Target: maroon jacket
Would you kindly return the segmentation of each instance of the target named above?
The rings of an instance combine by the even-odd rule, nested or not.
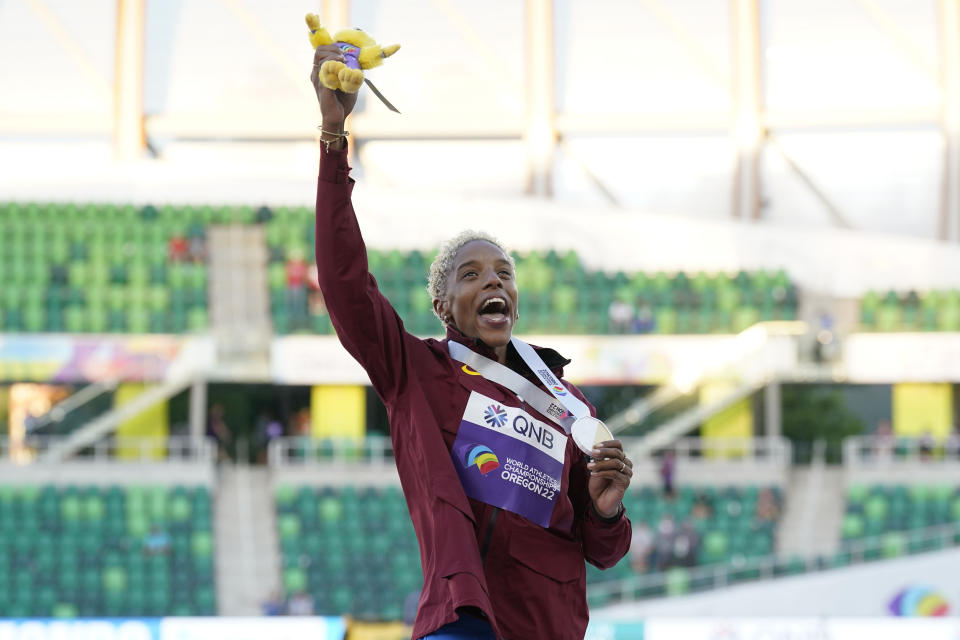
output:
[[[609,568],[628,552],[632,527],[625,516],[604,522],[593,510],[587,487],[589,475],[584,458],[570,438],[567,442],[561,485],[548,529],[513,513],[467,497],[450,455],[471,390],[510,407],[522,406],[515,393],[465,369],[448,355],[447,340],[421,339],[409,334],[368,270],[366,252],[351,201],[352,184],[345,151],[322,151],[316,209],[316,249],[319,281],[332,322],[344,347],[366,370],[373,386],[387,407],[399,476],[419,543],[424,583],[412,636],[417,639],[455,620],[458,607],[477,607],[488,616],[498,636],[510,640],[548,638],[552,640],[583,639],[589,617],[585,594],[585,559],[600,568]],[[547,365],[560,377],[566,361],[551,349],[537,349]],[[492,351],[451,329],[447,336],[495,360]],[[529,373],[512,349],[507,365],[522,373]],[[529,414],[545,423],[554,424],[530,407],[523,407]],[[569,383],[565,384],[581,400],[583,394]]]

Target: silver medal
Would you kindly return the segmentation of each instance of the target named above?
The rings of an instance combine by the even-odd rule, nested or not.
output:
[[[609,429],[601,420],[589,416],[585,416],[575,420],[571,428],[571,435],[574,441],[577,445],[585,454],[590,455],[597,444],[614,439],[612,432]]]

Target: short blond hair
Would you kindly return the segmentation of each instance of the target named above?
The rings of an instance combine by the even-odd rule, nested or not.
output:
[[[515,271],[515,261],[506,248],[496,239],[486,232],[471,230],[465,230],[442,244],[438,253],[430,266],[427,286],[427,290],[433,300],[444,300],[447,294],[449,277],[454,265],[454,259],[461,248],[471,242],[478,240],[486,241],[500,249],[507,258],[511,266]],[[434,314],[446,324],[445,319],[440,316],[434,307]]]

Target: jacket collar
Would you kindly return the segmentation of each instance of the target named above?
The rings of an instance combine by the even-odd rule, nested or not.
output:
[[[454,327],[448,326],[446,336],[448,340],[455,341],[492,360],[496,361],[497,357],[492,347],[488,346],[478,338],[470,338]],[[554,373],[559,378],[563,376],[563,368],[571,363],[571,360],[564,357],[553,349],[531,345],[544,362]],[[507,345],[507,367],[527,377],[534,375],[511,343]]]

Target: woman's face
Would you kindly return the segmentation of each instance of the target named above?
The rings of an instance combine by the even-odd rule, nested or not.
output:
[[[441,316],[467,336],[480,339],[505,357],[506,347],[510,340],[517,315],[518,294],[513,269],[507,256],[496,245],[484,240],[474,240],[462,246],[455,256],[452,270],[448,277],[446,300],[434,300],[435,307]]]

